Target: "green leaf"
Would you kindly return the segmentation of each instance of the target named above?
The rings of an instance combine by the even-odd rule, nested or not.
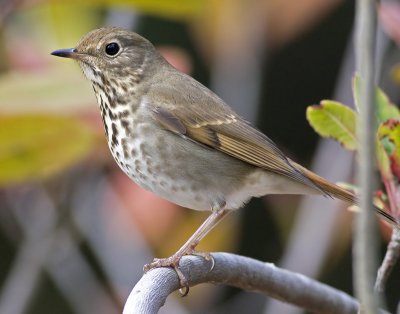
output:
[[[307,118],[310,124],[318,134],[324,137],[332,138],[336,140],[349,150],[355,150],[357,145],[356,134],[356,115],[354,111],[341,103],[329,100],[324,100],[318,105],[309,106],[307,109]]]
[[[382,143],[382,145],[387,153],[390,159],[391,171],[400,179],[400,119],[389,119],[381,124],[378,129],[378,136]]]
[[[381,141],[377,140],[379,141],[376,141],[376,150],[377,162],[379,170],[383,179],[386,180],[392,180],[393,178],[392,171],[391,173],[390,161],[389,157]]]
[[[45,115],[18,115],[14,116],[0,116],[0,186],[19,183],[25,181],[45,178],[60,172],[77,162],[83,159],[91,150],[95,142],[94,132],[83,123],[72,117],[68,117]]]
[[[392,103],[390,101],[388,97],[380,88],[376,88],[375,102],[377,113],[377,119],[379,124],[391,118],[400,118],[400,112],[398,108]],[[353,95],[355,102],[356,108],[361,108],[360,93],[360,88],[361,78],[356,74],[353,79]]]

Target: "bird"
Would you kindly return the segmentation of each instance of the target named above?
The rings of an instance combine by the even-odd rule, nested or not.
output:
[[[180,72],[167,62],[150,41],[136,33],[117,27],[103,27],[92,31],[83,36],[75,48],[54,50],[51,55],[76,60],[85,76],[91,82],[101,113],[106,139],[112,155],[122,171],[141,187],[180,206],[201,211],[211,211],[210,215],[177,252],[168,258],[155,259],[144,267],[145,271],[159,267],[173,267],[177,273],[182,287],[187,287],[187,280],[179,268],[179,261],[184,255],[195,254],[214,261],[209,253],[196,251],[196,246],[227,214],[244,206],[251,198],[274,194],[320,195],[338,199],[351,204],[358,204],[356,195],[321,177],[287,157],[272,140],[236,113],[216,94],[190,76]],[[394,226],[398,226],[397,220],[384,210],[376,208],[376,213]]]

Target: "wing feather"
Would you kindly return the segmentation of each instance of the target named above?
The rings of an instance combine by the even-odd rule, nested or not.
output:
[[[157,107],[154,111],[154,116],[161,126],[172,132],[190,139],[197,143],[205,145],[218,150],[252,165],[283,175],[316,189],[327,195],[328,193],[305,175],[302,171],[292,165],[291,163],[271,140],[244,120],[232,112],[222,113],[211,111],[202,111],[197,108],[192,110],[188,107],[184,110],[177,110],[161,108]]]

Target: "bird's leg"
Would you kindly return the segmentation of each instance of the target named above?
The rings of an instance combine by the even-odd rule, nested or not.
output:
[[[154,259],[152,263],[146,264],[144,267],[144,271],[146,272],[153,268],[162,267],[170,267],[174,268],[180,280],[180,284],[182,287],[186,287],[186,295],[188,291],[188,285],[187,281],[185,277],[179,268],[179,261],[184,255],[188,255],[192,254],[204,257],[204,258],[213,262],[212,270],[214,263],[213,259],[210,253],[206,252],[196,252],[195,249],[199,242],[222,220],[230,211],[225,209],[219,206],[216,208],[214,207],[211,214],[202,224],[195,232],[177,252],[168,258]]]

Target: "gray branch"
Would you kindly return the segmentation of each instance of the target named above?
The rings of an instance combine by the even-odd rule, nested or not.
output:
[[[336,313],[345,314],[358,313],[358,302],[347,294],[300,274],[281,269],[269,263],[265,263],[249,258],[227,253],[213,253],[215,267],[210,272],[211,262],[196,256],[184,256],[180,263],[182,271],[191,286],[203,283],[223,284],[240,288],[245,290],[258,292],[291,304],[296,305],[314,313],[324,313],[331,314]],[[180,288],[178,278],[174,270],[170,268],[156,268],[145,274],[132,290],[124,308],[123,314],[156,314],[166,301],[168,295]]]
[[[357,0],[356,5],[356,53],[357,69],[361,75],[360,90],[360,110],[358,129],[358,150],[359,154],[358,177],[361,192],[360,205],[362,210],[355,220],[355,227],[353,253],[354,262],[353,264],[354,284],[356,295],[362,306],[364,314],[376,313],[379,301],[373,290],[376,268],[377,270],[377,242],[376,233],[377,231],[375,217],[373,214],[372,199],[376,184],[374,173],[374,162],[373,157],[375,152],[374,143],[376,126],[375,123],[375,112],[374,101],[375,91],[374,87],[375,71],[376,25],[376,0]]]

